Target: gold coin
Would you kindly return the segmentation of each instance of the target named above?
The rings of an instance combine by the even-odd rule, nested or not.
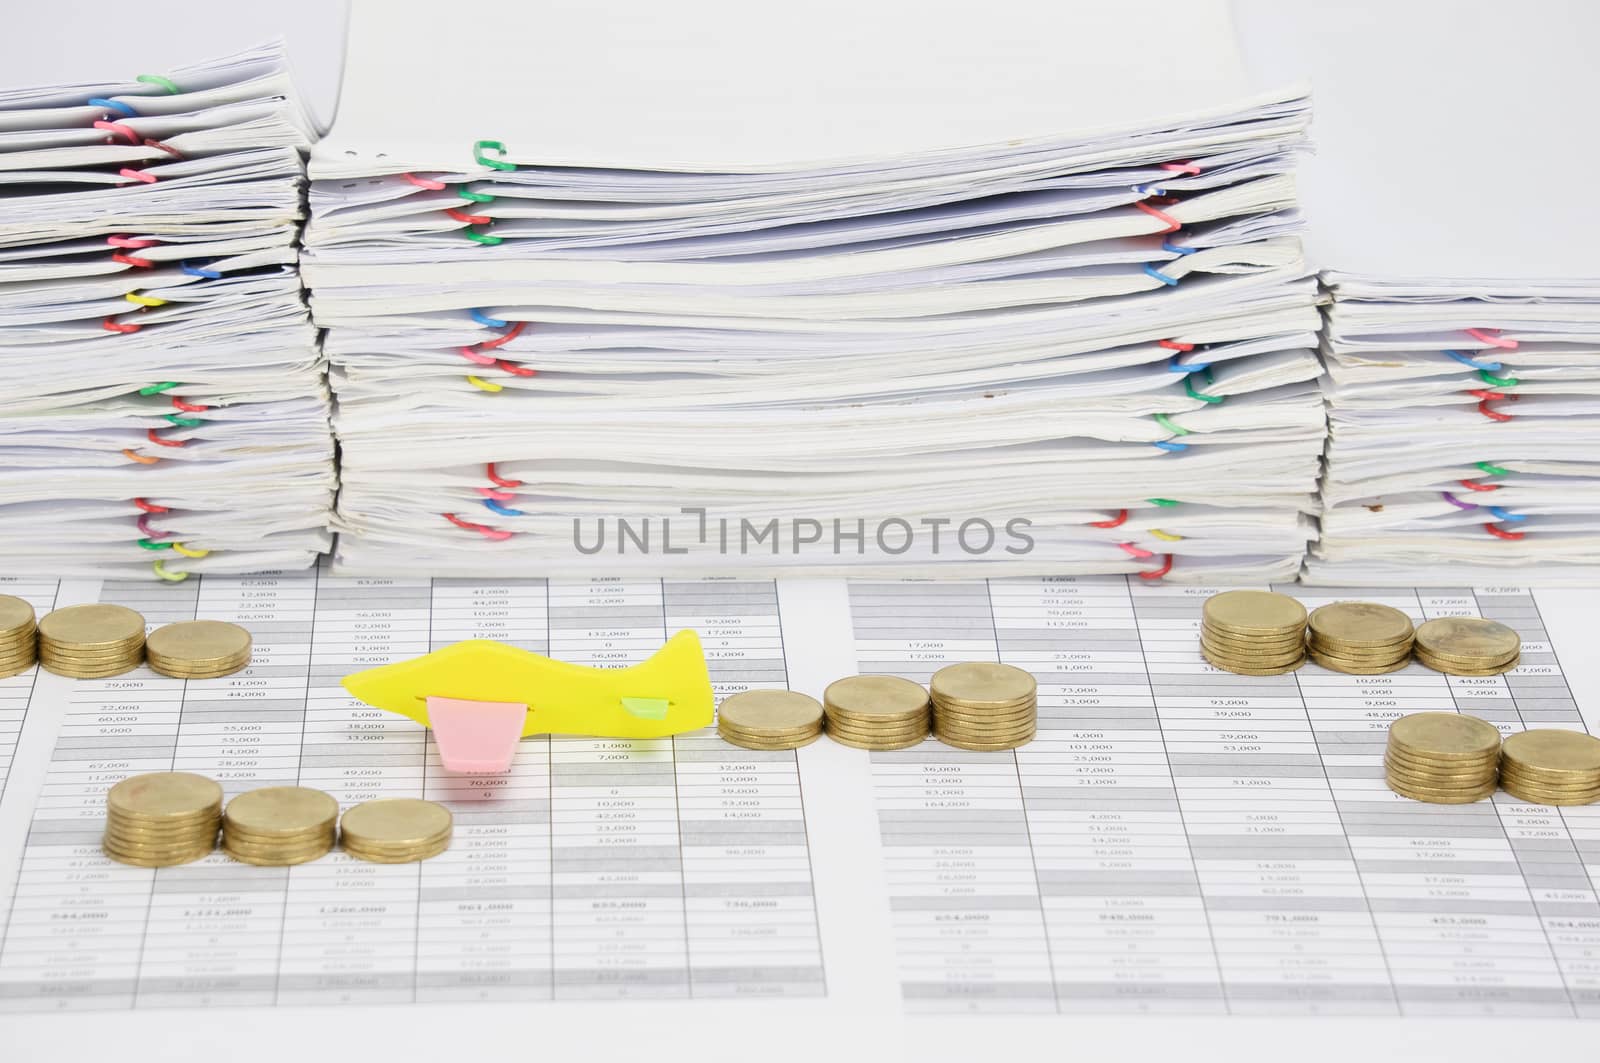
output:
[[[452,828],[453,818],[449,810],[436,802],[407,798],[371,799],[344,812],[340,822],[341,837],[347,847],[352,844],[368,848],[417,846],[430,844],[442,834],[447,840]]]
[[[822,736],[822,732],[818,731],[808,735],[785,739],[776,739],[766,740],[742,736],[735,736],[724,733],[720,736],[730,744],[755,751],[780,751],[797,749],[812,744]]]
[[[1296,670],[1304,664],[1303,658],[1283,666],[1273,667],[1253,667],[1229,661],[1225,658],[1218,658],[1202,647],[1202,655],[1209,663],[1223,670],[1236,674],[1252,676],[1269,676],[1285,674]]]
[[[1505,792],[1522,800],[1533,803],[1554,806],[1579,806],[1595,803],[1600,797],[1600,790],[1581,795],[1555,794],[1522,787],[1514,781],[1510,784],[1502,785]]]
[[[932,715],[934,719],[945,718],[967,719],[983,721],[1029,718],[1036,717],[1038,709],[1036,702],[1030,700],[1019,706],[1000,709],[972,709],[961,706],[941,704],[936,707]]]
[[[1403,746],[1390,742],[1384,753],[1386,759],[1416,771],[1458,772],[1469,771],[1493,771],[1498,769],[1500,763],[1498,753],[1482,757],[1438,758],[1411,752]]]
[[[127,865],[145,867],[168,867],[189,863],[203,858],[215,850],[214,845],[197,846],[192,849],[167,855],[153,856],[135,852],[129,852],[102,844],[102,852],[111,859]]]
[[[1413,787],[1391,781],[1387,784],[1390,790],[1402,796],[1427,803],[1440,804],[1459,804],[1474,803],[1492,795],[1496,789],[1492,784],[1476,790],[1442,790],[1434,788]]]
[[[808,735],[820,733],[822,727],[820,721],[816,725],[800,728],[766,731],[759,731],[736,727],[725,723],[719,723],[717,727],[718,733],[761,739],[783,739],[804,737]]]
[[[1026,744],[1033,739],[1035,735],[1031,732],[1013,739],[994,742],[974,741],[955,736],[936,733],[934,737],[945,745],[970,751],[983,752],[995,752],[1014,749]]]
[[[1374,675],[1385,674],[1401,670],[1408,666],[1410,662],[1409,656],[1387,664],[1371,664],[1350,662],[1342,659],[1322,654],[1313,649],[1308,653],[1308,657],[1316,664],[1328,670],[1344,674],[1359,675]]]
[[[1203,623],[1199,632],[1202,641],[1213,643],[1221,649],[1268,650],[1282,651],[1302,647],[1306,644],[1303,634],[1296,632],[1281,636],[1266,637],[1262,636],[1241,636],[1219,631]]]
[[[934,673],[930,682],[930,691],[933,697],[972,708],[1009,707],[1036,696],[1037,685],[1033,675],[1019,668],[994,662],[968,662],[946,666]]]
[[[167,823],[198,817],[220,807],[223,795],[221,787],[211,779],[190,773],[178,772],[159,772],[130,776],[115,784],[107,793],[107,806],[110,813],[136,820]]]
[[[902,739],[891,739],[883,740],[858,738],[854,736],[829,732],[829,738],[839,744],[870,751],[891,751],[909,748],[922,744],[929,737],[926,732]]]
[[[1582,732],[1559,729],[1533,729],[1512,734],[1505,739],[1502,749],[1504,765],[1513,770],[1533,770],[1546,775],[1578,778],[1600,775],[1600,739]]]
[[[262,837],[283,836],[293,837],[311,832],[333,832],[339,813],[338,802],[326,793],[306,787],[283,786],[261,788],[240,794],[229,801],[223,814],[225,829]]]
[[[1495,662],[1504,660],[1521,651],[1521,639],[1518,633],[1506,625],[1479,617],[1446,617],[1427,621],[1416,628],[1416,644],[1418,651],[1443,661],[1470,663],[1476,661]]]
[[[142,641],[144,634],[144,618],[137,612],[115,604],[97,603],[64,607],[53,611],[40,620],[38,626],[41,639],[57,644],[63,648],[87,650],[120,646],[132,641]]]
[[[248,630],[234,623],[201,619],[167,624],[151,632],[147,638],[147,649],[152,654],[171,661],[200,665],[230,661],[250,652],[253,641]]]
[[[1522,791],[1544,793],[1556,796],[1588,795],[1600,792],[1600,780],[1593,780],[1580,784],[1553,784],[1546,781],[1530,779],[1515,772],[1501,775],[1501,785],[1509,787],[1514,787]]]
[[[1297,662],[1304,658],[1306,652],[1298,647],[1290,651],[1269,654],[1245,653],[1219,650],[1215,647],[1202,641],[1201,646],[1202,655],[1213,660],[1219,660],[1249,668],[1264,668],[1277,667]]]
[[[863,719],[884,717],[893,718],[909,717],[928,708],[930,699],[928,691],[922,685],[900,677],[884,675],[857,675],[835,681],[825,689],[823,701],[828,713]]]
[[[231,858],[240,862],[257,866],[292,866],[312,861],[332,851],[333,846],[331,842],[318,848],[287,852],[255,853],[235,850],[224,845],[222,851]]]
[[[1417,650],[1414,656],[1416,662],[1434,671],[1450,675],[1466,677],[1484,677],[1502,674],[1516,668],[1520,663],[1520,656],[1514,656],[1506,662],[1479,668],[1439,660]]]
[[[1412,784],[1443,788],[1460,787],[1476,788],[1495,782],[1496,774],[1492,769],[1458,773],[1420,772],[1392,764],[1385,764],[1385,773],[1387,777]]]
[[[1251,590],[1231,590],[1212,595],[1203,605],[1203,622],[1218,630],[1238,635],[1260,635],[1271,636],[1303,631],[1307,618],[1306,610],[1296,599],[1275,592]]]
[[[1409,714],[1393,721],[1389,728],[1389,741],[1407,749],[1440,760],[1473,760],[1497,755],[1501,748],[1501,735],[1494,726],[1477,717],[1453,712],[1421,712]]]
[[[22,638],[36,629],[36,614],[30,602],[19,597],[8,595],[0,595],[0,641],[16,638]]]
[[[828,709],[824,715],[830,727],[836,723],[869,729],[882,726],[913,726],[919,723],[925,724],[932,719],[932,712],[928,710],[910,714],[878,717],[870,717]]]
[[[933,703],[933,715],[937,716],[942,713],[960,713],[977,716],[1002,715],[1036,711],[1037,699],[1029,697],[1010,704],[972,705],[964,702],[936,699]]]
[[[817,700],[799,692],[788,690],[749,690],[725,698],[718,710],[718,719],[742,731],[751,732],[779,732],[819,726],[822,720],[822,706]]]
[[[1350,647],[1387,648],[1400,643],[1408,643],[1414,637],[1414,625],[1405,612],[1382,604],[1359,601],[1342,601],[1319,607],[1310,613],[1307,623],[1311,637]]]
[[[895,741],[930,733],[931,726],[926,724],[909,727],[881,728],[858,728],[834,725],[828,727],[826,733],[832,736],[846,736],[865,741],[870,740],[882,740]]]
[[[360,846],[344,845],[343,849],[350,856],[367,862],[387,864],[398,864],[422,861],[438,855],[447,850],[450,838],[446,838],[412,850],[404,851],[379,850]]]

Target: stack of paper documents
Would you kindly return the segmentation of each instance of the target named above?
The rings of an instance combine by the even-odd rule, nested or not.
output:
[[[343,570],[495,574],[573,571],[709,572],[729,562],[821,572],[1132,572],[1195,581],[1292,577],[1310,539],[1323,430],[1313,284],[1301,257],[1292,170],[1307,133],[1308,102],[1295,91],[1248,97],[1221,2],[1116,14],[1003,1],[978,20],[954,3],[811,4],[788,35],[752,50],[733,2],[641,8],[620,21],[603,7],[490,5],[478,13],[508,36],[596,44],[548,49],[537,63],[485,63],[458,77],[419,78],[393,57],[422,53],[432,29],[358,4],[339,121],[314,153],[305,274],[330,361],[343,463],[337,562]]]
[[[1555,578],[1600,561],[1600,282],[1492,280],[1404,281],[1333,273],[1327,278],[1333,297],[1325,343],[1330,426],[1321,541],[1307,567],[1312,580],[1372,579],[1404,583],[1424,564],[1446,581],[1519,574],[1532,562]]]
[[[318,131],[292,93],[282,49],[272,45],[209,63],[123,81],[0,91],[0,369],[8,383],[0,402],[0,523],[6,571],[142,574],[178,579],[189,571],[246,571],[309,565],[329,543],[328,522],[334,478],[325,373],[300,288],[295,246],[304,197],[303,154]]]
[[[1566,581],[1600,574],[1600,286],[1581,204],[1550,183],[1551,176],[1600,170],[1600,139],[1573,132],[1571,71],[1589,68],[1600,12],[1594,5],[1475,6],[1439,34],[1442,5],[1404,5],[1334,20],[1271,4],[1271,17],[1289,22],[1257,60],[1263,77],[1286,68],[1311,73],[1318,93],[1317,153],[1306,164],[1304,186],[1312,257],[1331,295],[1324,345],[1330,426],[1321,535],[1304,573],[1309,581],[1411,585],[1423,570],[1432,582]],[[1486,67],[1458,62],[1460,55],[1482,56]]]

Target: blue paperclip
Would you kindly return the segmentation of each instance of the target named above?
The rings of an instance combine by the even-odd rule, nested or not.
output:
[[[1166,366],[1169,372],[1186,374],[1203,371],[1211,368],[1213,363],[1199,363],[1183,364],[1179,362],[1180,355],[1173,355]]]
[[[1170,241],[1164,240],[1161,245],[1162,249],[1170,253],[1181,255],[1188,255],[1198,252],[1197,248],[1183,246],[1172,244]]]
[[[1181,452],[1188,449],[1188,444],[1172,442],[1173,441],[1157,441],[1152,444],[1165,451],[1172,452]]]
[[[1159,187],[1151,185],[1133,185],[1131,190],[1138,194],[1148,196],[1166,196],[1166,191]]]
[[[1178,278],[1171,277],[1161,272],[1149,264],[1144,264],[1143,269],[1146,274],[1168,286],[1176,286],[1179,282]]]
[[[138,112],[128,105],[118,101],[102,98],[92,98],[87,101],[87,105],[96,106],[108,110],[116,111],[125,117],[139,117]]]
[[[1502,364],[1498,362],[1481,362],[1454,350],[1445,350],[1441,352],[1464,365],[1479,370],[1498,371],[1502,369]]]
[[[1527,519],[1527,515],[1510,513],[1501,507],[1496,506],[1492,506],[1487,508],[1499,521],[1522,521]]]
[[[223,274],[219,272],[209,269],[203,267],[193,266],[186,262],[180,262],[180,269],[183,273],[191,276],[195,276],[213,280],[222,278]]]
[[[471,316],[474,321],[482,325],[493,328],[503,328],[509,325],[507,321],[495,318],[489,316],[479,309],[474,308],[469,311]]]
[[[493,499],[483,499],[483,505],[496,513],[506,516],[522,516],[526,514],[522,511],[505,507]]]

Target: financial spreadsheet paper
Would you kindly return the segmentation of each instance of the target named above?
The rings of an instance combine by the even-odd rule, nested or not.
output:
[[[1223,674],[1201,660],[1195,638],[1206,590],[1119,577],[938,582],[598,579],[500,581],[351,579],[318,572],[190,579],[180,586],[11,579],[0,586],[40,610],[96,599],[137,608],[151,625],[199,617],[239,622],[255,634],[253,666],[227,679],[184,682],[140,670],[113,679],[76,681],[33,671],[0,682],[0,1023],[26,1051],[70,1037],[115,1046],[131,1031],[182,1028],[251,1057],[237,1027],[320,1030],[332,1043],[428,1037],[438,1024],[581,1047],[586,1029],[613,1043],[679,1028],[695,1033],[664,1048],[670,1058],[709,1058],[735,1033],[773,1059],[850,1046],[892,1053],[1010,1037],[1045,1055],[1064,1037],[1157,1037],[1194,1028],[1242,1048],[1273,1030],[1321,1030],[1307,1055],[1401,1035],[1423,1053],[1504,1037],[1579,1038],[1600,1011],[1600,807],[1545,808],[1504,796],[1464,807],[1419,805],[1385,789],[1380,762],[1387,723],[1408,711],[1469,711],[1510,732],[1539,726],[1586,729],[1583,692],[1598,690],[1576,595],[1517,587],[1286,589],[1311,607],[1343,597],[1382,601],[1421,618],[1476,613],[1513,625],[1524,637],[1522,665],[1504,677],[1446,677],[1418,667],[1367,678],[1305,668],[1268,679]],[[682,627],[700,631],[718,694],[785,685],[811,693],[856,670],[925,679],[947,662],[1001,659],[1039,677],[1039,738],[1016,752],[972,754],[929,741],[907,751],[868,753],[822,741],[796,751],[742,751],[708,731],[655,741],[530,737],[508,776],[448,776],[422,727],[355,702],[338,685],[343,675],[468,638],[497,638],[574,663],[616,667],[641,660]],[[338,853],[292,869],[245,866],[220,854],[159,871],[116,865],[98,852],[105,789],[130,773],[170,769],[211,775],[232,795],[263,784],[319,787],[347,806],[376,797],[424,797],[449,804],[458,826],[449,852],[419,865],[369,865]]]

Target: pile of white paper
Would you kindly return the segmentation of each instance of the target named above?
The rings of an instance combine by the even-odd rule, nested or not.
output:
[[[1330,428],[1323,496],[1322,539],[1307,567],[1308,580],[1369,580],[1407,582],[1423,564],[1442,579],[1490,578],[1538,562],[1538,571],[1558,580],[1578,567],[1600,563],[1600,281],[1457,280],[1407,281],[1330,273],[1327,279],[1333,298],[1325,341]]]
[[[188,570],[234,572],[309,565],[329,545],[328,518],[335,479],[324,369],[301,293],[295,246],[304,197],[303,154],[318,132],[292,92],[282,49],[274,45],[209,63],[121,82],[49,86],[0,92],[0,370],[8,384],[0,401],[0,528],[6,572],[110,573],[181,578]]]
[[[314,153],[304,272],[326,340],[343,463],[337,566],[355,572],[713,571],[728,562],[821,572],[1137,572],[1195,581],[1292,577],[1308,541],[1324,422],[1316,380],[1314,286],[1301,259],[1292,169],[1305,139],[1309,107],[1295,91],[1246,99],[1224,4],[1193,4],[1168,19],[1003,2],[975,22],[957,6],[828,2],[757,54],[739,46],[738,4],[710,3],[611,21],[602,8],[489,6],[502,32],[596,44],[420,84],[394,57],[424,49],[427,30],[358,6],[339,120]],[[1067,39],[1094,40],[1095,48],[1063,56]]]

